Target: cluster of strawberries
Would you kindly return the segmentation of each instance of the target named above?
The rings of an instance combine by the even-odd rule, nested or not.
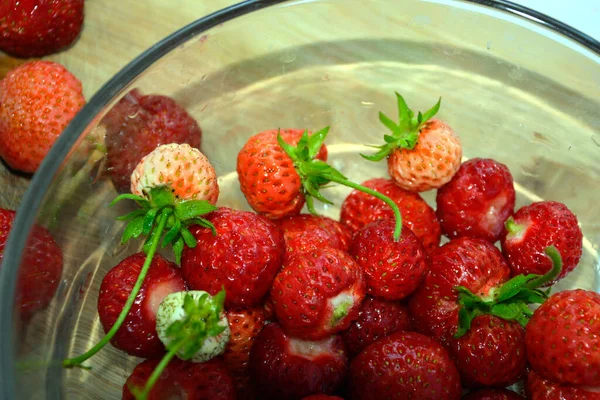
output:
[[[271,130],[252,136],[237,155],[239,185],[254,213],[216,206],[219,190],[214,170],[205,156],[189,144],[160,145],[137,164],[128,182],[121,174],[112,174],[116,186],[132,188],[116,200],[133,199],[140,207],[121,219],[128,222],[122,239],[145,237],[143,252],[127,257],[103,278],[97,309],[107,336],[86,354],[63,362],[66,367],[79,366],[109,341],[128,354],[144,358],[124,384],[123,399],[160,399],[171,396],[193,399],[460,399],[518,399],[522,396],[505,388],[524,379],[528,399],[600,399],[600,294],[576,289],[550,295],[549,286],[576,268],[582,253],[582,234],[575,216],[564,204],[546,200],[515,209],[515,190],[509,169],[495,160],[474,158],[463,163],[461,143],[448,124],[433,118],[440,105],[416,116],[398,94],[399,122],[380,114],[380,121],[391,130],[376,155],[363,157],[375,161],[387,158],[390,178],[372,178],[358,185],[327,164],[326,129],[313,133],[293,129]],[[314,200],[329,202],[319,190],[332,182],[354,188],[341,206],[340,221],[302,211],[304,205],[314,212]],[[157,245],[173,245],[175,263],[156,254]],[[437,189],[436,210],[431,208],[418,192]],[[126,97],[114,112],[132,101]],[[107,143],[125,138],[107,136]],[[440,247],[442,233],[450,240]],[[530,304],[542,304],[535,312]]]

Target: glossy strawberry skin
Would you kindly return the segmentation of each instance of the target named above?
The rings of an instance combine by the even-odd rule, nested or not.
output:
[[[205,399],[218,400],[237,400],[233,381],[222,361],[218,357],[202,363],[194,363],[181,360],[175,357],[168,364],[148,396],[148,400],[160,400],[176,398],[195,400]],[[131,400],[135,399],[129,388],[131,386],[143,388],[151,374],[159,363],[160,359],[149,359],[138,364],[123,386],[122,400]]]
[[[295,169],[292,161],[279,145],[277,141],[278,128],[259,133],[251,137],[238,154],[237,161],[237,171],[241,190],[251,207],[258,213],[272,219],[276,219],[299,214],[305,202],[301,189],[301,179]],[[282,129],[280,132],[283,140],[289,144],[296,145],[305,131],[300,129]],[[327,160],[327,150],[324,144],[315,158],[325,161]]]
[[[542,377],[533,370],[531,370],[527,376],[526,385],[527,398],[531,400],[600,400],[600,388],[589,388],[558,383],[543,379]]]
[[[19,267],[16,294],[20,320],[26,322],[38,311],[47,307],[51,301],[59,285],[63,267],[63,255],[61,249],[46,229],[36,225],[33,229],[23,252],[23,261]],[[2,261],[6,242],[16,216],[15,211],[0,208],[0,269]]]
[[[389,336],[374,342],[353,359],[350,365],[350,392],[353,400],[406,399],[410,398],[424,400],[460,400],[461,390],[459,374],[446,349],[429,337],[413,332],[397,332]]]
[[[375,298],[368,296],[363,302],[357,319],[351,323],[348,329],[341,333],[351,358],[358,354],[369,345],[379,339],[388,336],[397,331],[405,331],[410,330],[410,318],[407,305],[398,302]]]
[[[577,289],[555,293],[535,311],[526,328],[526,334],[525,341],[528,360],[532,367],[541,377],[555,382],[575,385],[600,386],[600,315],[600,294],[594,292]]]
[[[524,398],[515,392],[507,389],[501,388],[485,388],[470,393],[462,397],[462,400],[524,400]]]
[[[447,124],[437,119],[430,119],[420,131],[417,143],[413,149],[396,149],[389,154],[388,161],[388,171],[391,178],[403,189],[413,192],[421,192],[441,187],[449,181],[459,169],[462,157],[462,147],[457,135]]]
[[[410,228],[421,241],[428,252],[432,251],[439,246],[441,234],[440,224],[433,209],[423,200],[419,194],[406,191],[395,184],[393,180],[381,178],[373,178],[362,183],[362,185],[385,195],[397,204],[402,215],[403,223]],[[380,199],[360,191],[355,190],[342,202],[340,220],[344,225],[348,226],[353,233],[359,230],[369,223],[382,219],[395,219],[392,209]]]
[[[430,254],[430,264],[429,271],[419,288],[414,292],[409,301],[409,307],[413,322],[416,330],[446,344],[456,332],[458,321],[458,295],[453,287],[464,286],[475,294],[484,296],[488,294],[490,289],[498,286],[508,280],[510,275],[510,270],[498,249],[488,242],[482,239],[464,237],[452,240]]]
[[[491,386],[501,387],[510,385],[523,378],[527,361],[524,341],[525,333],[520,324],[514,321],[506,321],[492,315],[481,315],[474,318],[470,329],[465,335],[458,339],[454,338],[450,340],[449,348],[452,356],[461,375],[463,385],[468,387]]]
[[[258,336],[252,348],[250,358],[250,368],[252,381],[256,386],[258,392],[266,398],[281,399],[300,399],[308,395],[320,393],[331,394],[340,386],[347,372],[347,355],[341,337],[335,335],[318,342],[307,342],[292,338],[284,333],[278,323],[271,323],[264,328]]]
[[[444,234],[450,238],[454,238],[466,236],[482,238],[493,243],[499,239],[504,229],[504,223],[513,212],[515,204],[515,192],[512,175],[505,165],[491,159],[474,158],[463,163],[452,179],[437,191],[436,202],[436,212]]]
[[[353,320],[357,318],[360,306],[365,296],[366,284],[360,267],[351,256],[340,250],[327,247],[292,256],[285,264],[274,280],[270,293],[276,316],[286,334],[306,340],[319,340],[346,329]],[[334,310],[337,306],[334,299],[338,298],[348,302],[347,314],[340,319],[334,322],[333,317]]]
[[[11,168],[28,173],[34,173],[58,137],[85,103],[80,81],[62,65],[47,61],[32,61],[24,64],[12,70],[0,82],[0,151],[0,155]]]
[[[421,243],[408,227],[404,226],[399,240],[395,241],[393,235],[395,227],[395,220],[380,220],[369,224],[355,234],[349,252],[363,269],[367,285],[367,293],[373,296],[380,297],[390,300],[400,300],[406,298],[415,291],[423,279],[428,269],[427,254]]]
[[[190,231],[198,241],[195,248],[185,248],[182,255],[182,273],[189,287],[194,290],[204,290],[215,296],[224,287],[226,291],[225,308],[258,306],[269,290],[274,279],[282,264],[285,249],[283,236],[279,229],[270,221],[258,214],[226,208],[220,208],[205,217],[215,226],[217,234],[213,235],[210,229],[195,225],[190,227]]]
[[[45,56],[59,51],[73,43],[78,36],[82,26],[84,17],[84,0],[4,0],[0,5],[0,50],[17,57],[27,58]]]
[[[328,217],[309,214],[300,214],[298,215],[284,218],[273,221],[283,233],[286,246],[286,258],[289,258],[292,254],[304,252],[327,246],[336,248],[345,251],[349,248],[351,240],[351,234],[349,230],[339,222]]]
[[[515,223],[523,227],[523,232],[515,234],[505,231],[501,240],[502,250],[511,268],[513,276],[521,274],[544,274],[551,269],[552,263],[543,250],[552,244],[558,249],[563,261],[562,270],[557,280],[562,278],[576,267],[581,257],[583,236],[576,217],[564,204],[553,201],[543,201],[522,207],[513,216]]]
[[[129,191],[131,174],[141,159],[160,145],[172,143],[186,143],[195,148],[201,149],[201,143],[202,131],[198,124],[190,114],[170,97],[159,95],[142,95],[138,89],[133,89],[116,104],[102,120],[106,130],[105,141],[107,149],[107,167],[114,185],[121,194]]]
[[[131,355],[147,358],[161,355],[164,351],[164,347],[156,332],[156,313],[163,298],[170,293],[187,290],[186,286],[179,269],[174,263],[166,260],[157,254],[153,259],[143,284],[127,317],[111,341],[113,346]],[[98,302],[98,313],[105,333],[113,326],[124,306],[135,284],[146,258],[145,253],[136,253],[123,260],[106,274],[101,284]]]

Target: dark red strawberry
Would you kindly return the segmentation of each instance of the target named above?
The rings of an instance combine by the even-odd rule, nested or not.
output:
[[[410,329],[410,319],[407,305],[397,302],[384,300],[379,298],[367,297],[363,302],[357,319],[351,323],[348,329],[342,333],[350,357],[354,357],[369,345],[379,339],[401,330],[405,331]]]
[[[111,341],[115,347],[131,355],[148,358],[160,355],[164,352],[164,347],[156,333],[156,313],[161,302],[167,294],[186,290],[186,286],[179,269],[172,263],[159,256],[155,255],[142,286],[126,319]],[[105,332],[109,331],[117,319],[126,302],[128,297],[132,290],[146,259],[146,255],[142,253],[137,253],[123,260],[106,274],[101,284],[98,301],[98,313]]]
[[[367,285],[367,293],[376,297],[380,297],[390,300],[399,300],[405,298],[415,291],[423,279],[428,269],[427,254],[421,243],[408,227],[404,226],[399,240],[395,241],[393,237],[395,226],[395,220],[384,219],[368,224],[355,234],[349,252],[363,269]]]
[[[302,400],[345,400],[340,397],[322,394],[317,394],[315,395],[311,395],[303,398]]]
[[[576,217],[564,204],[553,201],[543,201],[522,207],[506,223],[506,230],[501,240],[502,250],[512,271],[512,275],[525,274],[543,274],[550,270],[552,263],[544,254],[544,249],[548,246],[553,245],[558,249],[563,261],[563,268],[558,279],[563,277],[577,266],[582,253],[582,242],[583,236]]]
[[[560,292],[553,295],[534,312],[533,316],[527,325],[525,341],[528,360],[534,370],[543,378],[559,383],[600,387],[600,294],[584,290],[578,289]]]
[[[557,383],[544,379],[532,369],[528,375],[526,382],[526,388],[527,398],[531,400],[600,400],[600,387],[595,388],[589,387],[575,386]]]
[[[233,381],[223,362],[219,359],[213,359],[200,363],[194,363],[181,360],[173,357],[150,392],[147,400],[183,399],[192,400],[201,400],[205,399],[216,400],[237,400]],[[132,387],[142,389],[160,361],[156,358],[144,361],[137,365],[123,387],[122,400],[134,400],[135,398],[130,389]]]
[[[505,165],[491,159],[474,158],[463,163],[451,180],[437,191],[436,201],[437,205],[436,213],[441,225],[443,233],[450,238],[455,238],[464,236],[477,237],[493,242],[498,241],[504,229],[504,224],[513,212],[515,204],[515,192],[512,175]]]
[[[461,375],[463,385],[468,387],[489,386],[496,386],[500,387],[507,386],[516,382],[524,376],[527,361],[525,350],[525,333],[523,327],[515,321],[506,321],[492,315],[481,315],[474,318],[469,331],[463,337],[451,339],[449,346],[450,352]]]
[[[221,208],[206,217],[216,228],[216,235],[208,228],[197,226],[190,226],[191,232],[197,240],[196,248],[185,248],[182,255],[182,273],[190,289],[206,291],[215,296],[224,286],[227,294],[225,302],[226,309],[237,306],[246,307],[258,306],[270,287],[282,264],[285,249],[283,235],[279,229],[270,221],[258,214],[226,208]]]
[[[524,398],[515,392],[504,388],[485,388],[470,393],[462,397],[462,400],[524,400]]]
[[[16,290],[17,304],[19,308],[19,316],[22,322],[29,320],[35,312],[46,308],[52,299],[59,285],[63,266],[63,256],[61,250],[48,231],[42,227],[35,225],[23,252],[23,259],[18,271],[18,281]],[[5,245],[16,215],[14,211],[0,208],[0,265],[2,262]]]
[[[400,209],[404,225],[408,226],[422,242],[427,251],[431,251],[439,246],[441,234],[441,228],[434,211],[422,198],[419,194],[406,191],[395,184],[391,179],[374,178],[361,183],[366,187],[388,196]],[[394,219],[393,210],[381,200],[363,192],[355,190],[345,199],[341,207],[340,221],[350,228],[352,232],[356,232],[369,223],[381,219]]]
[[[290,257],[276,277],[270,292],[277,318],[285,332],[292,336],[308,340],[319,340],[346,329],[353,320],[357,318],[360,307],[365,295],[365,282],[361,268],[352,257],[340,250],[328,247],[324,247]]]
[[[271,323],[264,328],[256,339],[251,351],[250,360],[250,368],[252,381],[256,386],[259,393],[266,399],[301,399],[306,396],[319,393],[331,394],[340,386],[346,374],[347,368],[347,356],[341,337],[334,335],[317,342],[305,341],[287,336],[277,323]]]
[[[499,250],[487,241],[480,239],[464,237],[452,240],[430,254],[430,264],[429,271],[421,285],[411,297],[409,301],[409,307],[416,329],[420,332],[436,339],[443,343],[448,343],[449,339],[457,332],[458,320],[458,293],[455,289],[456,286],[464,286],[476,295],[486,296],[492,288],[496,287],[508,280],[510,271]]]
[[[289,217],[274,221],[283,232],[286,245],[286,258],[295,253],[299,253],[327,246],[336,248],[345,251],[349,249],[351,238],[351,234],[347,228],[337,221],[324,216],[318,216],[310,214],[302,214]]]
[[[432,339],[418,333],[410,332],[397,332],[377,341],[366,348],[351,362],[349,379],[350,383],[350,391],[353,400],[409,399],[430,400],[460,400],[461,393],[460,376],[446,349]]]
[[[84,17],[84,0],[3,0],[0,4],[0,50],[17,57],[27,58],[32,57],[40,57],[54,53],[72,44],[78,36],[82,26]]]
[[[175,102],[172,98],[160,95],[142,95],[138,89],[134,89],[124,96],[108,113],[102,121],[106,128],[105,142],[107,149],[107,167],[116,190],[122,193],[129,192],[131,174],[141,159],[160,145],[175,143],[181,144],[185,143],[200,150],[202,133],[199,126],[192,116],[180,105]]]

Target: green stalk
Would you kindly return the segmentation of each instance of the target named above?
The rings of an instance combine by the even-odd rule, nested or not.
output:
[[[529,289],[535,289],[541,287],[547,283],[553,281],[559,275],[562,270],[563,263],[559,252],[554,246],[550,246],[545,249],[545,253],[551,258],[552,262],[552,266],[550,270],[546,273],[531,280],[523,286]]]
[[[158,223],[157,234],[153,236],[146,258],[134,287],[128,298],[126,303],[117,320],[106,335],[92,348],[85,353],[77,357],[63,360],[63,368],[81,367],[82,363],[93,356],[105,346],[115,335],[125,320],[140,290],[153,259],[155,253],[160,242],[161,235],[167,223],[168,217],[172,210],[166,207],[161,214]]]

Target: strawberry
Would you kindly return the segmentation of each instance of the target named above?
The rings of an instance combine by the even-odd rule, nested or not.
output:
[[[347,356],[341,337],[334,335],[320,341],[305,341],[287,336],[277,323],[271,323],[263,328],[257,337],[251,351],[249,364],[252,381],[256,386],[259,393],[266,399],[299,399],[312,394],[332,394],[341,384],[346,374],[347,368]]]
[[[326,246],[333,247],[347,252],[350,245],[351,235],[347,228],[340,223],[328,217],[309,214],[302,214],[273,221],[282,231],[284,236],[286,249],[286,259],[296,253],[305,252]]]
[[[197,243],[196,248],[187,248],[183,251],[182,262],[182,273],[191,289],[204,290],[212,294],[217,293],[223,285],[227,293],[225,304],[226,308],[237,307],[251,307],[259,305],[270,287],[282,264],[285,249],[283,235],[271,221],[258,214],[226,208],[220,208],[207,217],[208,221],[213,224],[216,235],[209,229],[201,226],[193,226],[190,230]]]
[[[323,394],[314,394],[316,395],[311,395],[303,398],[302,400],[345,400],[340,397],[336,396],[332,396]]]
[[[372,343],[381,338],[388,336],[397,331],[403,331],[410,330],[410,319],[407,305],[401,303],[368,296],[363,302],[359,311],[358,318],[350,324],[349,328],[341,334],[344,340],[346,347],[351,358],[355,356]]]
[[[277,141],[278,132],[285,142],[296,146],[301,139],[305,131],[298,129],[285,129],[281,130],[273,129],[256,134],[249,139],[239,153],[237,159],[237,171],[241,189],[251,207],[257,212],[271,219],[275,219],[299,214],[305,202],[300,177],[296,171],[292,160],[284,151]],[[327,161],[327,147],[323,145],[318,147],[315,157],[320,160]]]
[[[470,393],[462,397],[462,400],[524,400],[524,398],[515,392],[507,389],[501,388],[485,388]]]
[[[600,388],[595,388],[578,386],[574,386],[566,384],[556,383],[542,378],[533,370],[531,370],[528,375],[526,382],[526,388],[527,398],[531,400],[600,400]]]
[[[131,173],[142,158],[160,145],[169,143],[188,144],[194,148],[200,149],[202,132],[196,121],[191,117],[183,107],[175,102],[172,98],[160,95],[142,95],[138,89],[133,89],[120,100],[108,113],[102,121],[106,128],[105,140],[107,152],[107,167],[116,190],[122,193],[129,191]]]
[[[17,57],[27,58],[32,57],[39,57],[51,54],[63,49],[72,44],[78,36],[82,26],[84,17],[84,0],[6,0],[0,3],[0,50]]]
[[[441,234],[441,228],[435,212],[423,199],[418,193],[413,193],[405,190],[396,185],[393,180],[381,178],[372,178],[362,183],[362,185],[383,194],[391,199],[399,208],[403,218],[403,222],[421,241],[429,253],[439,246]],[[369,223],[381,219],[394,219],[393,211],[382,200],[355,189],[343,202],[341,208],[340,221],[351,229],[353,233],[357,231]]]
[[[543,274],[550,270],[551,263],[543,252],[546,246],[554,245],[558,250],[563,260],[563,269],[558,278],[562,278],[576,267],[581,257],[583,236],[576,217],[564,204],[553,201],[542,201],[521,208],[513,216],[507,220],[505,233],[501,239],[502,250],[509,264],[513,275],[534,273],[535,274]]]
[[[516,382],[523,377],[527,361],[525,351],[525,331],[516,321],[507,321],[489,314],[475,317],[469,330],[463,337],[450,339],[449,349],[462,378],[463,385],[468,387],[485,386],[507,386]]]
[[[437,206],[436,211],[444,234],[451,238],[466,236],[482,238],[493,243],[499,239],[504,229],[504,224],[513,212],[515,204],[515,192],[512,175],[505,165],[491,159],[474,158],[463,163],[452,179],[437,191],[436,202]]]
[[[419,113],[416,117],[401,95],[396,93],[399,117],[400,122],[396,123],[380,111],[379,118],[383,125],[390,130],[392,134],[385,134],[385,144],[380,146],[378,152],[370,156],[362,155],[365,159],[377,162],[387,157],[388,171],[391,178],[402,188],[409,191],[420,192],[438,188],[449,182],[460,167],[462,156],[462,146],[459,139],[450,126],[439,120],[430,118],[436,115],[440,107],[441,100],[424,114]]]
[[[365,281],[360,266],[348,255],[343,251],[329,247],[324,247],[301,254],[297,254],[289,258],[275,278],[270,292],[276,316],[284,331],[292,336],[308,340],[319,340],[346,329],[353,320],[357,318],[361,303],[365,296]]]
[[[60,248],[46,229],[36,224],[33,228],[23,253],[24,258],[18,270],[18,278],[16,290],[16,303],[18,307],[21,321],[26,322],[38,311],[46,308],[52,299],[59,285],[63,267],[63,255]],[[2,261],[5,245],[16,215],[15,211],[0,208],[0,265]]]
[[[583,385],[600,387],[600,322],[600,294],[594,292],[578,289],[560,292],[553,295],[535,311],[526,328],[525,340],[527,357],[532,367],[542,378],[556,382],[574,385]]]
[[[388,300],[399,300],[405,298],[415,291],[423,279],[428,269],[427,254],[420,241],[406,226],[402,229],[402,233],[399,241],[394,241],[392,235],[396,223],[392,220],[380,220],[369,224],[357,232],[354,237],[349,252],[363,269],[367,285],[367,293],[372,296],[384,298]]]
[[[181,399],[196,400],[204,399],[217,400],[235,400],[236,396],[233,381],[223,362],[219,359],[214,359],[201,363],[195,363],[174,359],[167,366],[148,395],[147,400]],[[144,386],[159,363],[156,358],[144,361],[137,365],[123,387],[123,400],[132,400],[136,399],[130,388],[135,388]]]
[[[123,325],[112,338],[111,343],[117,348],[131,355],[148,358],[160,355],[164,352],[164,348],[156,332],[156,314],[162,300],[170,293],[186,290],[186,286],[179,270],[175,265],[156,254],[147,276]],[[104,331],[108,332],[116,322],[134,286],[146,258],[143,253],[137,253],[125,259],[107,273],[101,283],[98,301],[98,311]]]
[[[459,400],[461,395],[461,388],[459,374],[446,349],[432,339],[418,333],[401,331],[376,341],[365,349],[351,361],[349,374],[350,392],[354,400],[407,399],[432,400]]]
[[[53,62],[45,61],[35,61],[23,64],[8,73],[0,83],[0,155],[11,168],[28,173],[35,172],[55,141],[85,103],[80,81],[61,65]]]

